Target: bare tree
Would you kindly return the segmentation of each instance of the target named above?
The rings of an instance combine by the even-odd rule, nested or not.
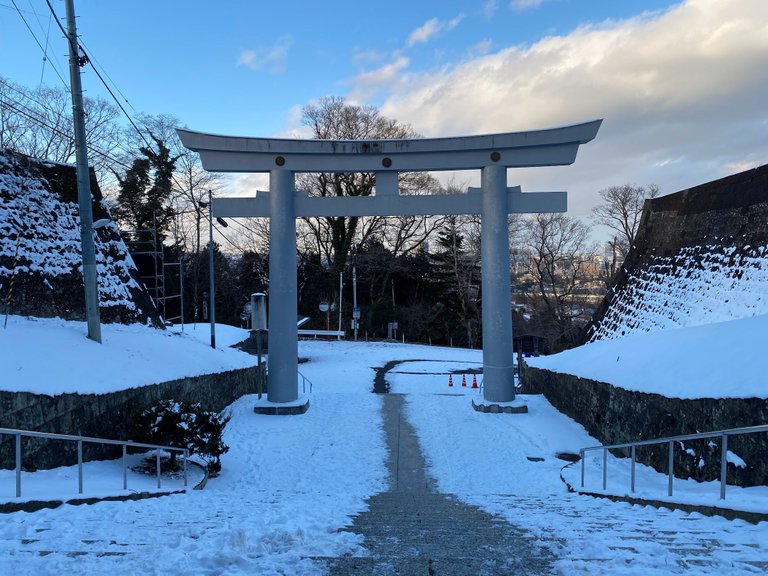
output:
[[[603,202],[592,209],[593,220],[597,223],[608,227],[616,233],[614,240],[616,248],[620,250],[620,255],[625,257],[634,239],[642,212],[645,199],[655,198],[659,192],[658,186],[654,184],[647,186],[635,186],[627,184],[621,186],[613,186],[598,192]]]
[[[26,155],[57,162],[73,162],[75,158],[75,146],[72,115],[71,95],[67,89],[42,86],[33,90],[12,83],[0,77],[0,145],[11,148]],[[112,157],[120,141],[119,112],[116,106],[101,98],[84,98],[86,140],[89,151],[89,164],[95,170],[100,183],[111,173],[108,169],[114,161]]]
[[[553,343],[559,342],[562,346],[572,342],[577,333],[581,322],[586,320],[588,315],[584,300],[584,290],[594,273],[594,247],[589,243],[590,227],[581,221],[562,214],[539,214],[525,221],[522,235],[527,255],[527,268],[518,283],[526,294],[543,332],[547,334]]]
[[[374,239],[391,245],[401,253],[413,249],[422,243],[436,227],[426,217],[387,219],[380,217],[326,217],[322,218],[306,218],[299,232],[303,247],[319,253],[333,274],[343,270],[350,253],[355,247]],[[374,107],[348,104],[342,97],[325,97],[315,104],[307,105],[303,111],[303,123],[311,129],[314,139],[386,139],[411,138],[417,135],[410,126],[385,117]],[[300,175],[296,187],[308,190],[310,195],[323,197],[346,196],[370,196],[375,192],[376,180],[374,173],[321,173]],[[401,174],[398,186],[407,193],[424,193],[435,190],[439,186],[429,174]]]

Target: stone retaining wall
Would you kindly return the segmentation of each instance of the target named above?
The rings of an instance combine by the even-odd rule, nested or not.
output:
[[[0,391],[0,427],[122,440],[129,439],[131,422],[138,411],[159,400],[166,399],[199,403],[206,409],[220,411],[243,395],[255,392],[256,367],[186,378],[105,394],[64,394],[52,396],[20,392]],[[30,439],[23,439],[22,462],[25,469],[50,468],[76,463],[76,443],[72,442]],[[0,468],[13,468],[15,459],[14,441],[12,436],[0,436]],[[121,449],[84,444],[84,459],[113,456]]]
[[[768,424],[768,400],[755,398],[741,399],[706,399],[685,400],[625,390],[605,383],[527,366],[524,393],[543,393],[554,407],[583,425],[591,435],[604,444],[611,444],[748,426]],[[768,485],[768,433],[734,436],[728,438],[728,449],[746,462],[746,468],[728,464],[728,482],[744,486]],[[720,439],[680,442],[675,445],[675,476],[683,478],[693,478],[700,481],[720,479]],[[653,466],[659,472],[667,473],[667,444],[637,448],[637,461]],[[629,450],[619,451],[615,455],[629,456]]]

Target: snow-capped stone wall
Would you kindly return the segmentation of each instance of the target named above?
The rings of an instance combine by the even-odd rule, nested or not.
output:
[[[768,313],[768,165],[646,202],[635,243],[603,304],[587,328],[586,341],[620,337],[637,332],[650,332],[744,318]]]
[[[3,315],[8,307],[8,313],[38,317],[59,317],[72,320],[85,318],[76,176],[76,167],[33,159],[7,150],[0,150],[0,303]],[[142,287],[134,264],[115,224],[111,223],[94,231],[101,317],[103,322],[148,323],[159,325],[159,317],[150,299]],[[91,176],[94,221],[109,217],[96,180]]]

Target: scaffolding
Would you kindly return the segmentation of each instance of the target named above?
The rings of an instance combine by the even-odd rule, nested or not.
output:
[[[178,320],[184,331],[184,305],[183,282],[184,275],[183,254],[179,258],[178,262],[166,262],[165,247],[159,237],[156,219],[154,216],[151,228],[129,231],[125,233],[126,243],[139,273],[139,277],[156,310],[164,324],[168,325]],[[173,294],[167,294],[166,289],[168,275],[176,269],[178,270],[178,292]],[[168,302],[179,299],[178,314],[169,318]]]

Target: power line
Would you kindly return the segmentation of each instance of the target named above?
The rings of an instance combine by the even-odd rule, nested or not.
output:
[[[27,21],[24,15],[18,6],[15,0],[11,0],[12,4],[23,21],[28,30],[43,53],[45,59],[47,56],[47,52],[38,39],[36,35]],[[57,75],[65,87],[69,90],[69,85],[64,79],[59,71],[51,61],[51,66],[55,71]]]
[[[119,87],[116,83],[110,76],[106,70],[101,64],[98,60],[89,49],[88,51],[89,57],[91,60],[91,64],[95,72],[96,67],[95,64],[98,64],[101,68],[105,75],[110,81],[113,85],[115,89],[122,97],[126,104],[136,113],[138,112]],[[80,43],[83,48],[86,48],[85,43],[81,41]]]
[[[213,224],[213,227],[226,242],[236,250],[238,251],[242,251],[242,247],[237,245],[226,236],[216,224]]]
[[[58,18],[50,0],[45,0],[47,5],[59,28],[67,39],[70,44],[72,52],[76,54],[83,54],[81,61],[83,66],[90,63],[93,70],[102,84],[106,89],[123,114],[149,150],[153,148],[142,131],[138,127],[123,105],[118,99],[99,71],[96,67],[86,51],[82,42],[75,44],[76,39],[70,38]],[[180,184],[175,175],[171,174],[171,178],[173,182],[179,190],[184,190],[184,186]],[[219,231],[223,238],[236,249],[241,250],[236,246],[223,234]],[[121,91],[115,86],[128,104],[133,107]],[[105,75],[108,75],[105,69]]]
[[[38,117],[34,116],[35,111],[16,101],[10,102],[0,97],[0,103],[32,121],[37,123],[58,135],[67,138],[71,138],[72,136],[49,124]],[[90,145],[88,149],[113,163],[120,165],[127,169],[131,167],[118,159]]]
[[[79,55],[82,52],[81,66],[90,63],[93,70],[102,84],[106,89],[112,98],[144,142],[147,147],[151,149],[151,146],[144,135],[139,129],[120,101],[119,101],[110,87],[106,82],[99,71],[94,65],[84,48],[82,44],[75,39],[70,38],[59,20],[51,3],[50,0],[45,0],[47,5],[55,20],[58,26],[67,39],[70,44],[72,52]]]

